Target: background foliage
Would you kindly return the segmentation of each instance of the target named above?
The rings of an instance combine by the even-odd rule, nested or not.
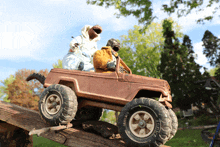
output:
[[[42,93],[44,89],[42,85],[42,84],[37,81],[34,80],[27,82],[26,79],[29,75],[37,71],[33,70],[21,69],[23,70],[19,70],[15,73],[15,77],[11,76],[8,78],[3,82],[4,86],[1,87],[1,96],[3,93],[4,97],[4,100],[15,104],[21,106],[34,110],[38,110],[38,103],[40,94]],[[41,75],[47,76],[48,72],[47,70],[41,70],[37,73],[43,74]]]
[[[157,69],[158,63],[159,65],[161,54],[162,49],[163,51],[164,41],[165,37],[164,39],[162,32],[162,22],[160,23],[151,23],[146,30],[144,34],[143,34],[138,31],[144,27],[138,26],[134,26],[134,29],[130,29],[128,32],[128,35],[122,35],[120,39],[121,49],[119,50],[119,54],[120,56],[125,62],[132,71],[133,75],[134,74],[145,76],[154,77],[160,78],[160,73]],[[181,31],[180,32],[181,28],[177,23],[173,22],[172,18],[167,19],[172,23],[174,29],[177,33],[178,38],[183,36],[183,35]]]
[[[201,66],[198,65],[195,61],[194,53],[190,38],[186,35],[184,35],[182,44],[176,36],[176,34],[172,27],[172,22],[165,19],[163,23],[163,36],[165,37],[164,44],[164,49],[162,52],[160,65],[157,67],[162,75],[162,79],[164,79],[168,81],[171,87],[172,92],[175,106],[181,109],[187,109],[191,107],[191,103],[197,106],[200,106],[202,101],[203,102],[210,98],[209,97],[207,91],[202,90],[201,85],[195,84],[195,82],[208,78],[209,74],[205,71],[202,75],[200,71]]]

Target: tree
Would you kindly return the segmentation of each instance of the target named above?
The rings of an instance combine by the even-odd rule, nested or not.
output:
[[[55,63],[53,64],[53,68],[63,68],[62,65],[62,60],[58,59],[57,63]]]
[[[213,35],[210,31],[206,30],[202,39],[204,48],[203,52],[209,60],[209,62],[211,66],[215,66],[219,64],[220,64],[220,39]]]
[[[7,92],[8,85],[12,83],[15,79],[13,75],[11,75],[3,81],[0,82],[5,86],[0,86],[0,99],[7,102],[10,102],[9,98],[8,100],[8,95],[6,94]]]
[[[103,121],[108,122],[115,125],[117,124],[116,112],[117,113],[119,112],[115,111],[104,109],[103,116],[102,114],[101,121]]]
[[[216,80],[217,79],[220,83],[220,68],[219,66],[215,73]]]
[[[10,102],[15,104],[21,106],[34,110],[38,110],[38,103],[40,94],[42,93],[44,89],[42,84],[37,81],[32,80],[32,81],[27,82],[26,79],[29,75],[37,71],[33,70],[30,70],[22,69],[23,70],[19,70],[15,73],[15,77],[13,81],[13,82],[10,83],[4,92],[8,95],[8,100],[9,98]],[[48,72],[47,70],[41,70],[37,73],[43,74],[41,75],[47,76]]]
[[[160,60],[160,53],[163,47],[164,43],[164,38],[162,32],[162,23],[151,23],[146,30],[144,34],[142,34],[138,31],[143,27],[134,25],[134,29],[132,29],[128,31],[128,35],[122,35],[120,40],[121,48],[119,51],[120,56],[130,68],[134,74],[159,78],[160,74],[157,69],[157,65],[159,64]],[[173,22],[173,27],[177,33],[177,36],[181,38],[182,34],[180,31],[181,27],[176,23],[174,23],[172,19],[173,18],[169,18],[169,21]]]
[[[171,0],[170,2],[170,6],[167,5],[163,5],[164,11],[170,14],[173,13],[177,13],[178,17],[180,17],[188,15],[192,10],[196,10],[196,12],[206,11],[204,9],[205,6],[207,8],[212,6],[214,5],[215,7],[212,12],[214,14],[212,15],[206,16],[197,20],[197,24],[198,23],[204,22],[204,20],[208,20],[208,21],[213,19],[213,15],[214,15],[220,7],[219,2],[219,0],[208,0],[210,1],[206,4],[203,0]],[[177,12],[174,11],[178,10],[177,11]],[[184,8],[181,7],[183,6]]]
[[[201,67],[194,60],[194,53],[193,48],[191,44],[191,41],[187,35],[184,35],[182,44],[180,43],[172,27],[172,22],[168,21],[169,20],[164,20],[163,25],[163,36],[165,37],[165,41],[164,48],[161,55],[161,62],[158,67],[158,70],[162,73],[162,78],[168,81],[171,87],[172,93],[174,96],[173,102],[174,106],[179,107],[182,109],[187,109],[191,107],[191,103],[201,108],[201,102],[207,101],[209,98],[207,91],[202,88],[200,84],[196,84],[197,81],[200,81],[210,76],[206,72],[202,75],[199,71]]]
[[[211,66],[215,66],[217,68],[215,74],[215,75],[218,81],[219,79],[220,81],[220,39],[212,34],[210,31],[206,30],[202,39],[204,48],[203,51],[203,52],[206,56],[208,59]]]
[[[213,68],[208,71],[210,75],[211,76],[215,76],[216,73],[219,68],[220,67],[216,67],[214,68]]]
[[[137,18],[138,18],[139,23],[142,23],[146,25],[150,24],[151,22],[155,17],[152,16],[152,7],[151,9],[152,2],[149,0],[125,0],[127,1],[119,0],[87,0],[87,3],[90,4],[95,5],[95,4],[99,6],[103,6],[105,5],[106,7],[113,6],[118,10],[120,11],[120,14],[117,14],[117,17],[123,16],[127,16],[131,15],[131,14]]]
[[[42,84],[36,80],[34,80],[27,82],[26,79],[30,74],[38,72],[36,70],[32,70],[22,69],[23,70],[18,70],[15,74],[15,76],[11,75],[10,76],[10,77],[4,80],[4,82],[0,81],[4,84],[4,86],[0,86],[0,98],[4,100],[5,101],[13,103],[30,109],[37,110],[38,110],[38,104],[39,98],[44,89]],[[53,67],[56,68],[62,68],[62,60],[58,60],[58,63],[53,64]],[[48,72],[47,68],[46,70],[40,70],[38,73],[45,76],[46,77],[48,73]]]
[[[153,15],[152,8],[152,2],[149,0],[87,0],[88,5],[89,4],[101,6],[107,6],[105,7],[113,6],[116,8],[115,9],[119,10],[120,14],[117,14],[117,17],[123,16],[127,16],[131,15],[135,16],[140,24],[144,24],[142,31],[144,31],[147,27],[153,20],[153,19],[157,17]],[[169,14],[174,13],[177,9],[177,13],[178,17],[185,16],[189,14],[195,8],[198,12],[203,11],[204,11],[203,7],[210,7],[214,5],[216,5],[216,6],[213,10],[213,15],[198,19],[197,22],[202,22],[205,20],[212,20],[213,16],[217,11],[220,7],[219,3],[219,0],[209,0],[209,4],[203,3],[203,0],[170,0],[170,6],[166,5],[162,5],[163,10]],[[181,7],[183,4],[184,8]]]

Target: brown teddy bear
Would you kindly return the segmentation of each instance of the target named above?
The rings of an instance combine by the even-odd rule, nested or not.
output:
[[[105,47],[102,47],[101,50],[96,51],[93,57],[93,62],[95,70],[95,72],[104,73],[110,73],[115,71],[116,65],[116,59],[118,56],[118,52],[120,48],[120,43],[116,40],[112,38],[113,39],[108,40],[108,41]],[[119,65],[123,67],[121,64]]]

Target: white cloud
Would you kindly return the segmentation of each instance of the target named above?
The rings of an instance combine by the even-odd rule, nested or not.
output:
[[[120,31],[127,30],[133,28],[133,26],[138,24],[138,20],[135,17],[131,16],[125,17],[121,16],[120,18],[116,18],[116,15],[113,14],[118,13],[118,11],[112,7],[107,8],[103,7],[95,6],[91,6],[92,10],[91,11],[93,16],[91,17],[96,20],[94,21],[101,23],[99,24],[105,25],[108,30],[113,31]]]
[[[217,6],[213,5],[211,7],[207,8],[204,9],[204,11],[196,12],[196,10],[191,11],[191,13],[184,17],[185,16],[177,18],[177,14],[176,12],[171,15],[170,16],[179,24],[183,27],[182,31],[184,32],[182,33],[186,33],[195,28],[205,27],[202,25],[198,25],[196,21],[198,19],[202,18],[206,16],[212,15],[213,9]],[[170,0],[167,1],[160,1],[154,2],[153,0],[153,15],[157,16],[159,18],[155,20],[155,21],[159,22],[164,19],[168,17],[169,17],[169,15],[162,10],[161,9],[163,4],[168,4],[169,6]],[[206,27],[207,25],[209,26],[216,25],[220,24],[220,20],[218,16],[219,14],[220,16],[220,11],[217,11],[214,18],[211,22],[206,22]],[[208,2],[207,0],[204,1],[204,6],[206,6]],[[178,9],[180,9],[184,8],[182,4],[182,6],[180,5]]]
[[[43,4],[50,5],[58,5],[56,4],[60,5],[64,4],[68,4],[72,2],[71,0],[41,0],[38,2],[43,2]]]
[[[204,66],[205,65],[209,62],[208,61],[204,54],[203,53],[203,45],[202,47],[203,42],[197,42],[199,43],[195,43],[193,44],[194,50],[196,55],[197,53],[197,57],[195,61],[199,64]]]
[[[133,27],[133,25],[137,24],[137,20],[133,17],[122,17],[118,20],[114,14],[117,11],[112,7],[108,8],[91,5],[87,5],[85,1],[56,0],[43,0],[45,1],[33,2],[26,2],[27,9],[22,5],[18,3],[15,3],[19,5],[15,9],[11,8],[7,1],[3,1],[2,7],[4,7],[4,10],[0,10],[0,15],[4,16],[0,21],[0,52],[1,50],[0,59],[17,60],[23,58],[30,58],[38,60],[36,54],[41,55],[51,49],[48,48],[43,47],[51,44],[54,36],[59,33],[68,29],[72,28],[76,26],[83,26],[87,24],[93,25],[98,24],[102,26],[105,30],[116,31],[127,30]],[[33,7],[33,10],[30,8]]]
[[[193,44],[195,55],[196,53],[197,57],[195,60],[196,63],[203,67],[207,68],[207,70],[209,70],[215,67],[211,67],[210,64],[209,64],[207,59],[203,53],[203,45],[202,47],[203,42],[198,42]],[[200,70],[201,74],[202,72],[203,74],[204,70],[202,67]]]
[[[0,23],[0,51],[1,49],[0,59],[10,59],[14,60],[25,57],[30,57],[32,58],[34,54],[37,54],[42,52],[40,49],[40,42],[38,41],[40,32],[36,26],[38,24],[33,23],[29,23],[9,22],[8,21],[6,22]]]
[[[70,29],[75,27],[82,26],[87,24],[92,25],[98,24],[102,26],[107,31],[117,32],[118,31],[124,31],[133,28],[134,24],[138,24],[138,20],[132,16],[116,18],[116,15],[113,14],[117,12],[113,7],[106,8],[93,5],[87,5],[85,1],[58,0],[46,0],[35,2],[27,1],[28,11],[22,5],[16,6],[13,10],[8,6],[10,6],[6,0],[3,0],[3,3],[0,4],[0,8],[5,8],[0,11],[0,15],[4,16],[0,21],[0,59],[11,59],[9,60],[24,58],[30,58],[38,60],[36,54],[40,59],[40,55],[50,50],[50,48],[45,48],[53,43],[52,41],[56,34],[62,31]],[[198,26],[195,21],[195,18],[209,12],[212,8],[210,10],[203,12],[199,14],[195,14],[194,12],[186,17],[177,18],[176,15],[171,15],[183,28],[184,33]],[[155,19],[155,21],[160,21],[169,16],[161,10],[162,4],[167,3],[169,4],[170,0],[165,1],[158,1],[152,2],[154,15],[158,16],[159,19]],[[215,19],[214,21],[216,24],[217,22]],[[19,4],[18,2],[15,4]],[[46,56],[43,57],[47,58]]]

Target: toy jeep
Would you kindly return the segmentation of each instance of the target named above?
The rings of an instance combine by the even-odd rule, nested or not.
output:
[[[133,75],[129,67],[124,63],[120,57],[117,60],[116,71],[111,73],[104,73],[88,72],[76,70],[58,69],[52,69],[46,78],[38,74],[30,75],[26,80],[37,79],[44,85],[45,89],[40,98],[39,105],[39,110],[42,117],[52,125],[66,124],[74,119],[79,120],[99,120],[102,114],[103,108],[118,111],[120,111],[118,122],[119,133],[128,146],[159,146],[163,144],[174,136],[177,130],[178,122],[175,114],[172,110],[172,105],[168,102],[172,102],[170,87],[167,81],[155,78]],[[120,73],[119,70],[119,62],[124,66],[127,73]],[[155,100],[156,97],[159,101]]]

